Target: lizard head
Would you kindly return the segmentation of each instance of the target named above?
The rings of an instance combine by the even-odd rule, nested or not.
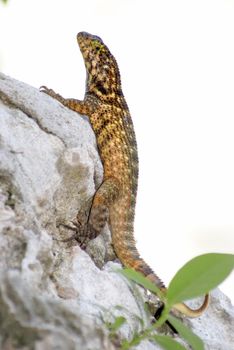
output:
[[[85,32],[81,32],[77,34],[77,39],[81,52],[83,56],[86,68],[87,74],[87,81],[86,92],[92,93],[102,100],[108,101],[112,101],[118,97],[121,93],[121,87],[120,76],[116,60],[115,59],[107,47],[99,37]]]

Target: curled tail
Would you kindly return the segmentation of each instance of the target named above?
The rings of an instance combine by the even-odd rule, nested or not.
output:
[[[167,290],[164,284],[160,279],[140,256],[135,246],[135,244],[131,246],[125,247],[123,242],[119,241],[114,244],[116,252],[118,256],[121,261],[126,267],[131,268],[141,273],[148,279],[153,283],[154,283],[164,294]],[[205,311],[209,304],[209,294],[206,294],[203,304],[197,309],[192,309],[184,303],[179,303],[174,305],[173,308],[177,310],[186,316],[192,318],[198,317]]]
[[[164,284],[160,279],[152,270],[146,263],[144,260],[139,257],[133,264],[132,268],[141,273],[152,282],[164,293],[168,290],[167,289]],[[175,309],[179,311],[186,316],[191,317],[191,318],[198,317],[205,311],[209,304],[209,298],[210,300],[209,294],[206,294],[202,305],[197,309],[192,309],[187,305],[183,303],[180,303],[173,305],[173,309]]]
[[[139,257],[137,257],[139,258],[132,262],[132,266],[128,266],[141,273],[152,282],[153,282],[164,294],[167,290],[164,284],[160,279],[152,270],[146,263],[144,260]],[[209,294],[206,294],[204,300],[203,304],[197,309],[191,309],[190,307],[183,303],[179,303],[174,305],[172,308],[177,310],[186,316],[192,318],[198,317],[205,311],[209,304]]]
[[[185,304],[183,303],[176,304],[172,307],[175,309],[179,311],[185,315],[191,318],[199,317],[207,308],[209,304],[209,300],[210,298],[209,294],[206,294],[204,300],[203,304],[197,309],[192,309]]]

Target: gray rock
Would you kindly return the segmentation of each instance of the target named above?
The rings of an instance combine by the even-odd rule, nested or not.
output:
[[[141,288],[127,281],[116,271],[120,268],[120,263],[109,261],[115,258],[111,244],[111,237],[107,226],[101,235],[88,244],[86,251],[81,250],[75,241],[65,243],[54,240],[70,237],[74,232],[61,224],[72,222],[78,211],[88,205],[96,189],[102,181],[102,166],[98,155],[94,133],[87,119],[69,110],[37,89],[0,74],[0,349],[80,349],[85,350],[116,349],[121,339],[131,339],[135,333],[150,325],[151,318],[144,306],[146,295]],[[192,329],[206,342],[206,349],[219,350],[231,349],[233,344],[233,309],[227,298],[220,291],[214,291],[210,308],[201,318],[187,321]],[[117,316],[124,316],[128,322],[123,324],[114,338],[109,336],[108,323],[112,323]],[[140,350],[160,349],[154,344],[146,340],[133,348]]]
[[[229,298],[222,293],[219,289],[215,289],[211,295],[211,299],[209,307],[207,312],[201,317],[195,319],[187,320],[187,323],[192,330],[203,340],[206,345],[206,350],[230,350],[233,348],[234,340],[234,309]],[[198,307],[199,303],[196,301],[190,301],[189,305],[194,308]]]

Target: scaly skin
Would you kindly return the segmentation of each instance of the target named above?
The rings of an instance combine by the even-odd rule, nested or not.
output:
[[[77,34],[77,40],[84,59],[87,73],[86,92],[83,101],[72,99],[65,99],[50,89],[42,86],[41,90],[56,99],[69,108],[77,112],[88,116],[97,139],[97,143],[104,169],[104,178],[93,199],[88,222],[89,231],[93,232],[93,238],[100,233],[108,219],[111,227],[113,246],[117,256],[125,266],[140,272],[159,287],[162,291],[166,292],[165,285],[140,256],[136,248],[133,231],[138,178],[138,157],[136,140],[132,121],[126,101],[122,92],[119,70],[115,59],[101,39],[84,32]],[[197,317],[206,309],[209,299],[207,295],[203,304],[199,309],[193,310],[184,304],[177,304],[175,308],[189,317]]]

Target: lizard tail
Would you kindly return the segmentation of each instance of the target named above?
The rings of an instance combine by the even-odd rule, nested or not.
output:
[[[203,304],[197,309],[192,309],[185,304],[183,303],[176,304],[172,307],[175,309],[179,311],[185,315],[191,318],[199,317],[207,308],[209,304],[209,300],[210,298],[209,294],[206,294],[204,300]]]
[[[112,231],[112,240],[114,249],[116,254],[122,263],[125,267],[134,269],[142,274],[162,291],[163,294],[166,294],[167,290],[165,285],[162,280],[158,277],[147,263],[141,258],[139,253],[136,247],[136,244],[133,235],[133,219],[132,221],[133,214],[131,213],[128,215],[132,216],[126,220],[120,220],[117,208],[112,207],[110,211],[110,215]],[[184,303],[178,303],[172,307],[177,310],[186,316],[191,318],[198,317],[205,311],[208,306],[209,302],[209,295],[207,294],[202,305],[197,309],[192,309]],[[126,221],[128,224],[127,226]]]
[[[133,262],[133,263],[131,267],[137,271],[141,273],[148,279],[159,287],[162,292],[164,293],[168,290],[167,289],[164,284],[160,279],[152,270],[146,263],[144,260],[139,257]],[[210,300],[209,294],[206,294],[204,300],[203,304],[197,309],[191,309],[190,307],[183,303],[179,303],[174,305],[172,308],[177,310],[186,316],[192,318],[199,317],[207,308],[209,304],[209,298]]]

